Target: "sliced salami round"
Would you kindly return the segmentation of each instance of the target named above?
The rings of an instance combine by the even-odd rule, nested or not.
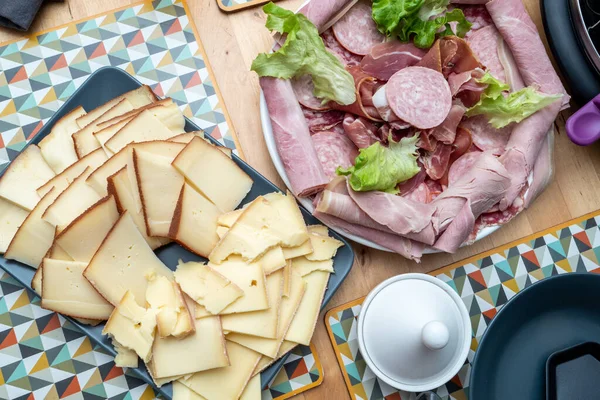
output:
[[[313,144],[319,160],[326,175],[332,179],[337,176],[335,172],[338,167],[347,168],[353,165],[358,154],[358,150],[352,141],[345,135],[334,132],[320,132],[312,135]]]
[[[452,96],[448,83],[442,74],[432,69],[414,66],[405,68],[395,73],[387,83],[385,91],[389,105],[394,114],[404,121],[420,129],[429,129],[440,125],[447,117],[452,106]]]
[[[366,55],[374,45],[384,42],[385,36],[379,32],[375,23],[372,18],[372,7],[364,2],[359,1],[338,21],[333,25],[332,29],[335,36],[341,45],[350,52],[360,55]]]
[[[330,108],[327,104],[323,104],[321,99],[315,97],[313,93],[314,85],[312,81],[312,77],[309,75],[303,75],[302,77],[296,78],[291,79],[292,87],[299,103],[308,108],[314,110],[326,110]]]
[[[489,124],[485,116],[480,115],[469,118],[462,122],[461,121],[461,126],[471,132],[473,143],[476,147],[483,151],[490,151],[497,155],[503,154],[513,129],[513,124],[500,129],[495,128]]]

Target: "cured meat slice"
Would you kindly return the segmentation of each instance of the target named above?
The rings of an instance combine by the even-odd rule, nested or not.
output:
[[[482,94],[488,85],[478,83],[475,79],[480,79],[485,73],[481,68],[475,68],[477,69],[456,74],[451,72],[448,77],[448,81],[452,95],[457,98],[467,107],[471,107],[477,103],[480,99]]]
[[[442,74],[427,68],[413,66],[400,70],[391,77],[386,86],[386,98],[394,114],[404,121],[420,129],[429,129],[440,125],[446,118],[452,106],[452,97],[448,83]]]
[[[300,8],[297,12],[301,13],[311,21],[317,28],[319,32],[323,32],[327,27],[328,23],[344,10],[351,2],[350,0],[322,0],[318,1],[309,1]]]
[[[509,85],[512,92],[517,91],[525,87],[525,84],[519,70],[513,55],[509,47],[504,40],[500,40],[498,48],[498,53],[499,59],[503,67],[505,73],[506,81]]]
[[[357,98],[353,104],[349,105],[343,105],[333,102],[330,103],[332,108],[350,113],[376,121],[381,121],[377,110],[373,105],[373,95],[378,88],[379,87],[376,79],[370,76],[361,70],[360,67],[354,66],[356,67],[346,67],[347,71],[353,76],[355,82]]]
[[[332,29],[328,29],[320,35],[327,49],[333,54],[347,67],[360,65],[362,57],[356,54],[351,53],[343,47],[341,45],[338,41],[333,33]]]
[[[448,185],[453,185],[457,181],[472,168],[475,163],[482,153],[483,152],[478,151],[469,152],[464,154],[455,161],[452,164],[449,169],[448,176]]]
[[[465,40],[455,36],[449,36],[438,39],[429,50],[420,62],[415,65],[435,70],[442,73],[447,77],[450,73],[460,73],[473,70],[473,69],[482,67],[481,63],[473,53]]]
[[[432,129],[430,135],[438,141],[447,144],[453,144],[456,137],[457,128],[463,117],[466,111],[466,109],[463,105],[459,104],[453,104],[449,113],[447,117],[442,124]]]
[[[321,132],[312,136],[313,144],[322,167],[326,175],[331,179],[337,176],[335,172],[338,167],[347,168],[353,165],[355,159],[358,155],[358,151],[355,145],[347,136],[339,134],[335,132]]]
[[[379,32],[376,25],[371,16],[372,12],[371,6],[365,2],[359,1],[331,27],[336,38],[343,47],[354,54],[362,55],[366,55],[373,46],[384,41],[385,36]]]
[[[456,7],[461,9],[467,20],[472,24],[471,28],[465,35],[465,39],[468,39],[474,33],[478,30],[489,25],[494,24],[482,0],[479,4],[465,3],[461,4],[457,4]],[[449,9],[452,7],[451,5]]]
[[[427,174],[432,180],[439,180],[445,175],[448,169],[453,148],[452,146],[441,143],[437,143],[434,152],[428,152],[421,158]]]
[[[506,82],[506,78],[503,66],[500,61],[498,52],[500,41],[502,41],[500,34],[494,25],[489,25],[471,34],[467,40],[469,45],[475,54],[493,76],[501,81]]]
[[[276,146],[294,194],[301,197],[308,196],[319,191],[327,184],[329,180],[322,167],[313,145],[307,123],[300,106],[295,97],[290,81],[268,77],[262,77],[259,81],[264,94],[270,118]]]
[[[387,81],[394,73],[404,68],[417,64],[423,57],[426,53],[425,51],[416,47],[411,43],[403,43],[396,40],[378,44],[372,47],[369,52],[362,60],[360,65],[363,71],[372,76],[378,79]]]
[[[335,126],[341,125],[344,117],[344,113],[342,111],[332,110],[321,112],[303,108],[303,114],[307,121],[309,129],[312,134],[322,131],[330,131],[335,130]]]
[[[430,203],[432,200],[432,196],[428,185],[423,182],[412,191],[409,193],[402,196],[413,201],[417,202],[426,203]]]
[[[487,119],[484,115],[480,115],[466,119],[461,123],[461,127],[470,131],[474,145],[482,151],[489,151],[496,155],[500,155],[504,153],[507,144],[514,126],[510,125],[500,129],[497,129],[490,125]]]
[[[422,183],[424,182],[427,175],[423,166],[419,163],[420,168],[421,168],[419,172],[414,176],[408,180],[400,184],[398,187],[402,196],[409,194],[414,190]]]
[[[343,127],[346,134],[359,149],[368,147],[376,142],[381,141],[377,135],[378,128],[370,121],[361,117],[356,117],[351,114],[346,114],[343,123]]]
[[[323,104],[322,100],[315,97],[313,93],[314,87],[311,76],[309,75],[304,75],[301,77],[291,79],[292,87],[297,98],[298,102],[304,106],[313,110],[326,110],[330,108],[327,104]]]
[[[553,164],[554,134],[554,130],[553,127],[547,136],[534,165],[533,172],[533,179],[529,187],[525,200],[524,207],[527,208],[546,188],[552,179],[554,173]]]

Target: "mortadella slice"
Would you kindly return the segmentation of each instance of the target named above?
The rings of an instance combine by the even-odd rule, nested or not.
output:
[[[371,48],[385,40],[385,36],[379,32],[375,23],[372,18],[372,10],[370,5],[360,0],[331,27],[336,38],[343,47],[354,54],[363,55],[368,54]]]
[[[290,182],[291,188],[295,195],[301,197],[308,196],[321,190],[329,181],[322,167],[312,142],[307,122],[293,91],[291,81],[268,77],[260,77],[260,84],[263,91],[270,117],[274,138],[278,152]]]
[[[336,178],[336,169],[339,167],[344,168],[348,168],[354,165],[354,161],[358,155],[358,149],[350,139],[346,135],[333,132],[320,132],[312,135],[312,141],[323,170],[330,179]]]
[[[447,117],[452,106],[452,97],[448,83],[442,74],[429,68],[413,66],[405,68],[397,72],[391,77],[386,86],[386,96],[390,107],[394,114],[404,121],[420,129],[429,129],[440,125]]]
[[[389,80],[393,74],[402,69],[416,64],[421,61],[426,52],[410,43],[405,43],[395,40],[379,44],[372,47],[367,55],[361,60],[361,68],[368,74],[380,80]]]

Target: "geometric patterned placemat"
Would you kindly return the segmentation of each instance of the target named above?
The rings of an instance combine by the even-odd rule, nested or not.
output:
[[[251,7],[259,5],[264,4],[270,1],[278,1],[276,0],[216,0],[218,5],[220,9],[226,12],[230,12],[237,11]]]
[[[458,374],[449,382],[435,391],[443,399],[466,400],[471,366],[478,344],[491,320],[503,305],[521,290],[546,277],[572,272],[583,272],[600,273],[600,210],[584,216],[451,265],[430,273],[452,287],[460,296],[469,311],[473,332],[473,339],[467,361]],[[415,394],[399,391],[376,378],[367,366],[358,349],[357,330],[357,320],[364,297],[332,309],[326,313],[325,323],[348,389],[352,399],[368,399],[405,400],[416,398]]]
[[[112,357],[101,348],[94,345],[82,331],[60,315],[40,307],[40,299],[27,290],[7,273],[0,269],[0,399],[106,399],[149,400],[157,397],[151,387],[130,372],[115,366]],[[322,367],[312,344],[311,347],[300,346],[293,350],[279,373],[262,393],[262,400],[285,399],[319,385],[323,379]]]
[[[140,3],[40,33],[36,33],[27,38],[0,45],[0,171],[6,166],[82,83],[96,70],[107,65],[123,69],[145,84],[149,85],[158,96],[173,98],[185,115],[201,128],[228,147],[236,149],[236,138],[211,69],[206,60],[206,55],[183,0],[158,0]]]

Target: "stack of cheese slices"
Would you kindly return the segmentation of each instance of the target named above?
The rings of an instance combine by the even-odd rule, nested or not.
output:
[[[42,307],[76,318],[87,325],[107,321],[102,333],[110,335],[116,351],[116,365],[136,368],[141,357],[158,386],[174,381],[175,399],[260,399],[260,372],[298,344],[309,345],[330,274],[334,272],[332,259],[342,243],[330,236],[326,226],[306,226],[293,196],[276,193],[265,194],[237,209],[252,187],[254,181],[232,160],[230,150],[210,144],[200,132],[184,133],[185,119],[172,99],[158,100],[148,87],[141,87],[88,112],[79,107],[58,121],[40,144],[27,147],[12,163],[0,180],[0,251],[8,259],[16,260],[37,269],[32,286],[42,298]],[[174,241],[194,253],[208,259],[208,263],[180,262],[174,271],[161,262],[153,250]]]

